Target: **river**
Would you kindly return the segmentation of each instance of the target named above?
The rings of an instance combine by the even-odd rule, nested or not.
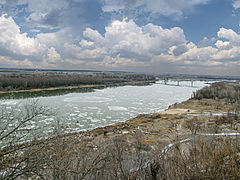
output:
[[[52,109],[57,114],[53,116],[45,117],[40,118],[37,122],[33,122],[32,127],[39,129],[46,133],[52,132],[58,118],[65,128],[65,132],[73,132],[95,128],[100,126],[104,126],[112,124],[116,122],[122,122],[142,113],[150,113],[159,112],[165,110],[169,105],[181,102],[190,98],[193,92],[207,85],[202,81],[194,81],[194,86],[192,87],[190,81],[184,81],[180,82],[180,86],[177,86],[177,82],[171,81],[166,85],[161,81],[154,84],[146,86],[128,86],[130,85],[115,87],[111,87],[103,89],[97,89],[93,92],[83,93],[72,93],[58,96],[42,97],[38,97],[39,103]],[[29,98],[27,99],[17,99],[1,100],[0,104],[5,106],[9,109],[14,108],[14,111],[18,111],[26,102],[37,98]]]

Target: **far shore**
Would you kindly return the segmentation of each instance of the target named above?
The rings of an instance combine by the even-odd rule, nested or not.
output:
[[[37,92],[46,90],[48,91],[61,90],[59,89],[64,90],[71,89],[84,88],[88,88],[101,87],[116,86],[127,85],[131,85],[145,83],[155,83],[155,81],[134,81],[132,82],[127,82],[112,84],[89,84],[73,86],[64,86],[54,87],[42,88],[30,89],[16,90],[6,91],[0,90],[0,94],[9,93],[27,92]]]
[[[93,87],[106,86],[102,84],[100,85],[101,84],[97,85],[92,85],[88,84],[90,85],[85,85],[71,86],[67,86],[53,87],[45,88],[29,89],[22,90],[6,91],[0,91],[0,93],[10,93],[25,92],[34,92],[46,90],[51,90],[66,89],[71,89],[78,88],[89,87]]]

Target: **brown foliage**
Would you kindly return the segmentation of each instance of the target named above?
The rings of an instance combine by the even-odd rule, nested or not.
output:
[[[215,83],[214,83],[209,86],[207,86],[193,93],[193,99],[197,99],[199,100],[204,98],[213,99],[226,99],[232,102],[235,102],[240,100],[240,84],[236,83],[224,82],[217,82]]]
[[[155,77],[151,75],[140,74],[126,73],[75,73],[51,72],[46,73],[9,73],[0,75],[0,90],[4,91],[17,90],[25,90],[29,89],[48,88],[53,87],[70,86],[87,85],[91,84],[95,85],[96,84],[114,84],[135,81],[140,81],[155,80]]]

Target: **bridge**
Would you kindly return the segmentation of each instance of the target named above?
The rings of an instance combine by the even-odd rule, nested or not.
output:
[[[197,87],[195,86],[194,85],[194,81],[198,81],[199,80],[189,79],[174,79],[168,80],[170,79],[166,78],[161,81],[163,82],[158,82],[155,84],[162,84],[170,86],[177,86],[192,87]],[[181,82],[187,82],[185,81],[189,82],[189,85],[183,84],[185,85],[181,85]],[[206,83],[208,83],[207,81]]]

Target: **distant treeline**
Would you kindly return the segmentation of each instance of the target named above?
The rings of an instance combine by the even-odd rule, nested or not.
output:
[[[51,72],[45,73],[39,72],[34,73],[5,73],[0,75],[0,90],[4,91],[19,90],[31,89],[44,88],[67,86],[89,85],[104,84],[106,85],[113,84],[138,81],[146,81],[155,80],[155,76],[143,74],[123,73],[73,73]]]
[[[199,99],[199,100],[204,98],[213,99],[226,99],[230,101],[239,101],[240,99],[240,82],[233,83],[231,82],[217,82],[212,84],[210,85],[212,86],[208,86],[201,89],[193,93],[193,98],[195,99]]]

